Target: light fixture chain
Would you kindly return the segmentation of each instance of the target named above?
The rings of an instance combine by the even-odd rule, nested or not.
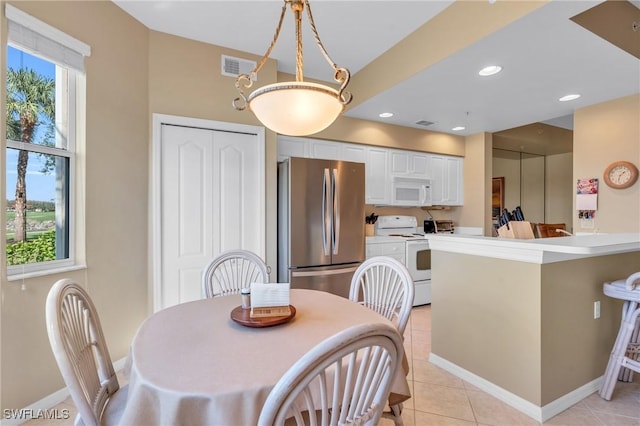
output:
[[[302,35],[302,31],[301,12],[300,7],[293,8],[292,4],[292,9],[294,13],[295,19],[296,43],[296,81],[301,82],[303,81],[303,52]]]
[[[257,74],[271,54],[271,53],[277,42],[281,29],[282,25],[286,12],[287,5],[287,1],[285,0],[282,7],[281,13],[277,27],[272,41],[268,49],[257,65],[252,72],[252,74]]]
[[[306,7],[310,26],[316,42],[325,59],[334,70],[334,79],[341,84],[339,91],[339,97],[342,104],[346,105],[350,103],[352,99],[352,94],[344,90],[348,84],[350,79],[350,72],[345,68],[339,68],[336,63],[332,60],[324,46],[319,36],[312,13],[310,5],[308,0],[303,0]]]
[[[238,91],[240,96],[236,98],[232,101],[232,105],[236,110],[241,111],[245,110],[247,105],[247,99],[242,88],[248,89],[252,87],[253,82],[256,78],[258,73],[266,62],[277,42],[279,36],[286,11],[287,5],[287,1],[285,0],[282,8],[280,17],[272,42],[264,55],[250,74],[245,73],[238,75],[235,84],[235,86]]]
[[[233,100],[232,105],[237,110],[251,109],[260,122],[270,129],[279,133],[295,136],[299,136],[316,133],[326,128],[344,111],[344,107],[352,101],[352,94],[345,90],[350,80],[350,72],[345,68],[338,67],[330,58],[320,39],[312,14],[308,0],[283,0],[281,15],[272,41],[264,56],[250,73],[241,73],[236,79],[235,86],[239,93],[238,97]],[[250,88],[257,79],[257,75],[270,56],[278,40],[288,5],[290,5],[295,19],[296,45],[296,82],[277,82],[263,86],[246,96],[244,90]],[[303,67],[302,22],[303,10],[305,6],[316,43],[325,59],[334,71],[334,80],[341,84],[339,90],[317,83],[304,83]]]
[[[304,1],[306,7],[310,25],[315,39],[322,53],[326,60],[332,68],[336,71],[338,70],[338,66],[333,61],[324,47],[321,41],[317,31],[310,6],[308,0]]]

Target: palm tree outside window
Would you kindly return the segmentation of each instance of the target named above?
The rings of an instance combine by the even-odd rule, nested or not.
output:
[[[69,219],[70,173],[74,150],[68,138],[69,99],[68,92],[70,70],[10,45],[7,52],[7,102],[6,121],[7,125],[6,180],[6,266],[45,263],[70,259],[70,223]]]

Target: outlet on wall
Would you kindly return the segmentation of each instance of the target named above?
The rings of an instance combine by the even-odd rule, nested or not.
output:
[[[600,301],[595,301],[594,304],[594,319],[596,319],[600,318]]]

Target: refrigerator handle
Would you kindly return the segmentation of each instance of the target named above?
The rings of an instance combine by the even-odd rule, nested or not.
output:
[[[329,256],[328,239],[329,227],[331,226],[328,208],[329,201],[328,182],[330,179],[329,169],[325,167],[324,172],[323,180],[322,203],[322,210],[323,224],[322,231],[323,247],[323,251],[325,256]]]
[[[346,273],[355,272],[359,266],[359,265],[354,266],[336,269],[320,270],[315,270],[307,271],[309,270],[301,271],[292,271],[291,274],[292,277],[310,277],[323,276],[344,274]]]
[[[332,239],[333,254],[337,255],[339,251],[340,231],[340,214],[339,203],[340,199],[338,179],[337,169],[332,169],[332,194],[333,216]]]

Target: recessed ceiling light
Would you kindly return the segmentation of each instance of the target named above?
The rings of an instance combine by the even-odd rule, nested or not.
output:
[[[568,94],[570,95],[566,95],[560,98],[559,97],[559,101],[564,102],[574,100],[580,97],[582,95],[578,94]]]
[[[384,113],[380,113],[379,116],[381,118],[388,118],[393,116],[394,114],[390,112],[382,112]]]
[[[493,65],[485,67],[484,68],[480,70],[478,74],[481,76],[488,76],[493,75],[499,73],[502,69],[502,67],[497,65]]]
[[[457,126],[453,128],[452,127],[452,131],[458,131],[465,130],[465,127],[463,126]]]

